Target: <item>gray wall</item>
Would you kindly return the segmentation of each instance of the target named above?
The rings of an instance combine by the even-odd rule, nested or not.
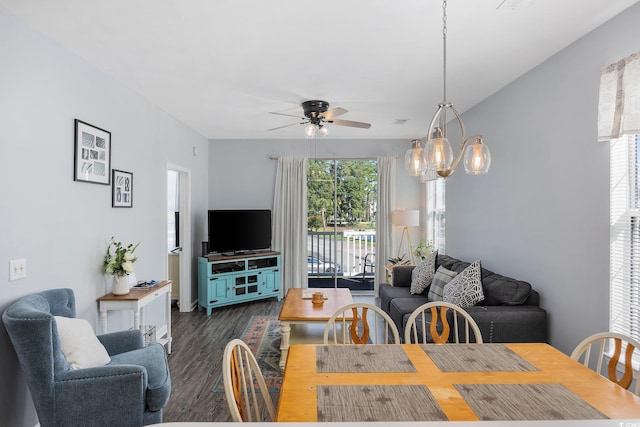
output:
[[[210,209],[273,208],[274,188],[277,166],[277,161],[270,158],[286,156],[293,157],[324,158],[374,158],[382,156],[398,156],[396,179],[396,208],[401,209],[418,209],[425,205],[422,196],[424,185],[420,184],[419,179],[407,175],[404,170],[404,154],[410,147],[410,140],[341,140],[321,139],[310,140],[306,139],[296,140],[212,140],[209,153],[210,162],[209,203]],[[414,244],[420,240],[420,229],[414,227],[411,231]],[[394,248],[396,248],[395,239],[400,240],[400,231],[394,235]],[[303,134],[303,126],[300,126],[300,133]]]
[[[0,201],[0,313],[20,296],[46,289],[68,287],[74,289],[77,301],[77,315],[97,326],[98,315],[96,299],[110,289],[110,280],[102,272],[102,258],[109,238],[113,235],[125,242],[142,242],[137,252],[139,260],[135,263],[137,278],[166,278],[166,163],[172,163],[192,170],[194,251],[198,250],[206,228],[205,219],[208,178],[208,144],[207,140],[45,37],[29,28],[11,13],[0,7],[0,138]],[[112,132],[112,167],[134,173],[133,209],[111,209],[111,186],[73,182],[74,121],[75,117]],[[37,419],[17,359],[3,325],[0,325],[0,413],[2,426],[35,426]],[[27,278],[20,281],[8,282],[9,259],[27,259]],[[125,328],[132,317],[112,311],[108,321]],[[193,156],[193,146],[199,147],[200,156]],[[157,307],[152,307],[150,315],[157,315]]]
[[[542,306],[549,311],[551,344],[569,353],[581,339],[593,333],[608,330],[609,230],[609,145],[595,140],[600,72],[602,68],[640,49],[640,5],[635,5],[481,103],[463,116],[468,131],[483,133],[492,153],[493,165],[489,174],[478,177],[467,176],[460,170],[449,181],[447,187],[447,249],[450,254],[471,261],[481,258],[483,267],[530,282],[541,293]]]

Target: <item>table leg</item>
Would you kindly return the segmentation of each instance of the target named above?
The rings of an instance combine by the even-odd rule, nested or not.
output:
[[[100,312],[101,332],[102,334],[106,334],[107,332],[107,310],[102,308],[101,307]]]
[[[134,323],[133,328],[135,329],[139,329],[140,327],[140,309],[136,309],[138,310],[134,310]]]
[[[170,290],[166,294],[166,310],[165,317],[166,315],[167,336],[167,354],[171,354],[172,339],[171,334],[171,285],[170,286]]]
[[[284,370],[286,363],[288,352],[290,345],[290,336],[291,328],[289,322],[281,322],[280,328],[281,334],[281,346],[280,344],[281,356],[279,365],[282,370]]]

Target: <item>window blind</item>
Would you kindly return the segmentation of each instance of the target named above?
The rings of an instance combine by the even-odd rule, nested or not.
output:
[[[610,238],[610,330],[640,339],[640,200],[639,169],[638,165],[640,140],[637,135],[626,135],[610,141]]]

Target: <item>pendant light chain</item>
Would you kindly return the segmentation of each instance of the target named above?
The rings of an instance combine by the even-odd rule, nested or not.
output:
[[[446,90],[447,82],[447,74],[446,70],[447,56],[446,42],[447,34],[447,15],[446,11],[447,5],[447,0],[443,0],[443,29],[442,33],[443,39],[443,103],[447,103],[447,94]]]

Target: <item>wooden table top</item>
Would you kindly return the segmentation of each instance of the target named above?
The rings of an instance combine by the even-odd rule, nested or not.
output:
[[[136,288],[131,288],[131,290],[128,294],[122,295],[114,295],[111,293],[105,295],[97,299],[98,302],[103,301],[136,301],[142,299],[148,295],[153,293],[166,286],[170,285],[172,282],[170,279],[165,281],[161,281],[151,287],[138,289]]]
[[[427,354],[430,345],[409,344],[393,345],[366,345],[367,351],[374,359],[377,347],[395,347],[403,352],[402,356],[410,360],[414,373],[403,369],[393,372],[370,371],[353,373],[327,370],[325,365],[321,364],[316,368],[317,357],[328,352],[330,346],[316,345],[293,345],[289,350],[279,401],[276,422],[318,422],[318,410],[328,412],[335,408],[318,408],[319,395],[317,391],[320,386],[326,392],[326,386],[373,385],[388,386],[425,385],[449,421],[472,421],[480,419],[454,385],[516,385],[520,384],[551,385],[559,387],[571,394],[606,417],[618,419],[640,419],[640,398],[585,367],[550,345],[539,343],[520,343],[515,344],[471,344],[471,346],[487,346],[482,350],[490,352],[501,350],[514,354],[524,368],[520,370],[514,368],[519,362],[512,362],[510,371],[494,369],[482,372],[443,371],[436,364],[436,358]],[[353,403],[352,407],[367,407],[362,401]],[[557,419],[553,414],[538,419]],[[377,400],[369,406],[379,406]],[[449,347],[457,344],[444,344]],[[385,354],[391,354],[387,348]]]
[[[353,302],[350,290],[345,288],[320,288],[316,289],[308,288],[289,288],[279,315],[279,321],[326,321],[340,308]],[[311,299],[302,299],[302,295],[303,291],[320,291],[326,293],[327,298],[322,305],[313,305]]]

